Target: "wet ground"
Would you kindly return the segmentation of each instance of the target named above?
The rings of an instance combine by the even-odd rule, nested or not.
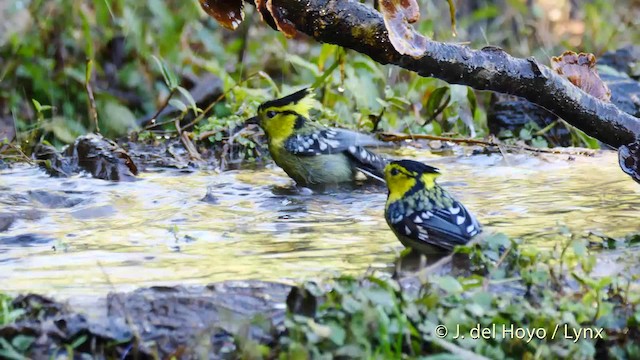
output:
[[[401,246],[386,225],[382,213],[387,191],[380,185],[361,186],[353,190],[334,190],[319,193],[297,188],[279,168],[223,172],[159,169],[141,174],[137,182],[115,183],[78,176],[66,179],[50,178],[37,168],[21,165],[0,171],[0,289],[11,294],[33,292],[62,298],[103,296],[110,291],[131,290],[142,286],[203,284],[232,279],[297,280],[334,273],[359,274],[369,268],[390,268]],[[592,157],[560,155],[509,155],[506,161],[500,156],[439,157],[404,149],[402,156],[419,159],[440,168],[444,174],[440,181],[476,214],[487,232],[501,232],[524,239],[527,247],[550,248],[558,241],[560,224],[579,234],[594,230],[615,237],[638,231],[637,211],[640,207],[640,186],[618,169],[616,152],[604,152]],[[603,273],[615,272],[622,263],[618,259],[624,252],[609,251],[600,258],[599,270]]]

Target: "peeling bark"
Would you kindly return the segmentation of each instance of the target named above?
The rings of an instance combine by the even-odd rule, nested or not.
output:
[[[498,47],[486,47],[480,50],[474,50],[461,45],[428,41],[426,54],[418,59],[398,53],[391,44],[382,16],[369,6],[354,1],[338,0],[272,0],[272,6],[279,8],[281,15],[294,25],[296,29],[320,41],[346,47],[367,55],[381,64],[394,64],[423,76],[438,78],[453,84],[462,84],[481,90],[488,90],[520,96],[547,109],[588,134],[611,146],[618,148],[635,142],[640,136],[640,119],[623,112],[613,105],[599,100],[587,94],[533,58],[522,59],[512,57]],[[270,14],[262,12],[263,17],[268,18]]]

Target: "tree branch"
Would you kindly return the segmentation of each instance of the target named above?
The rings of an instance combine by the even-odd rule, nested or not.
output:
[[[635,142],[640,136],[640,119],[623,112],[613,105],[599,100],[589,95],[558,75],[546,66],[540,64],[533,58],[521,59],[512,57],[497,47],[486,47],[480,50],[474,50],[461,45],[428,41],[426,54],[418,59],[398,53],[391,44],[381,14],[363,3],[347,0],[272,0],[273,7],[278,9],[280,14],[299,31],[308,35],[319,41],[343,46],[367,55],[381,64],[394,64],[423,76],[439,78],[450,83],[467,85],[479,90],[488,90],[520,96],[547,109],[571,124],[603,142],[616,148]],[[262,14],[268,20],[271,15],[264,10]]]

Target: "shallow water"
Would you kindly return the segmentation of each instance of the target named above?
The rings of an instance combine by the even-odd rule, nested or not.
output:
[[[142,174],[139,181],[131,183],[112,183],[80,176],[68,179],[50,178],[36,168],[19,166],[0,173],[0,213],[18,214],[19,219],[0,235],[0,289],[9,293],[36,292],[63,297],[100,295],[112,290],[129,290],[139,286],[187,284],[202,284],[230,279],[297,280],[335,272],[358,274],[369,268],[389,268],[401,246],[385,223],[382,212],[387,190],[378,185],[320,193],[297,189],[279,168],[223,172],[159,170]],[[439,181],[475,213],[487,232],[501,232],[524,239],[527,246],[549,248],[557,242],[559,223],[578,233],[597,231],[613,237],[640,230],[636,209],[640,209],[640,187],[618,169],[616,152],[604,152],[592,157],[577,156],[570,161],[567,155],[509,155],[506,162],[501,156],[433,157],[421,152],[409,153],[405,149],[403,157],[411,156],[440,168],[444,174]],[[615,272],[619,265],[615,251],[599,258],[604,272]],[[208,202],[202,201],[209,189]]]

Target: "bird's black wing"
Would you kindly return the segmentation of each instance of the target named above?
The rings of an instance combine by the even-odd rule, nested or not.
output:
[[[285,142],[285,149],[291,153],[301,156],[310,156],[343,153],[351,157],[355,164],[355,167],[367,174],[382,179],[384,178],[384,168],[389,161],[385,158],[370,151],[365,147],[382,146],[388,146],[388,144],[380,141],[369,135],[342,129],[333,129],[329,128],[315,131],[305,134],[298,134],[290,136]]]
[[[463,245],[469,242],[471,238],[481,232],[481,227],[475,218],[462,204],[454,199],[451,207],[419,211],[407,212],[409,215],[402,216],[391,213],[391,222],[397,232],[413,239],[427,243],[444,249],[451,250],[457,245]]]

